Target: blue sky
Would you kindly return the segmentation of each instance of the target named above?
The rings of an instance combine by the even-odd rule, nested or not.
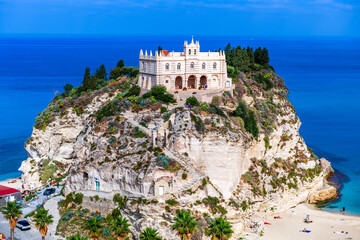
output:
[[[192,0],[181,1],[175,0],[85,0],[0,0],[0,33],[30,33],[53,34],[112,34],[135,35],[247,35],[261,36],[268,35],[274,36],[313,35],[360,36],[360,0],[232,0],[226,1],[210,0],[206,1]]]

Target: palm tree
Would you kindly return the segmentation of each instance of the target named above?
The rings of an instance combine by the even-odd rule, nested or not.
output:
[[[210,222],[210,226],[206,229],[206,233],[209,237],[211,235],[213,240],[226,240],[230,238],[233,232],[231,224],[224,218],[220,217],[215,219]]]
[[[129,226],[131,226],[132,225],[128,223],[128,219],[124,218],[120,216],[118,216],[112,221],[111,221],[110,225],[112,229],[117,237],[118,240],[122,240],[126,238],[131,231],[130,232]]]
[[[156,229],[154,229],[147,227],[140,235],[140,239],[143,240],[161,240],[161,237],[158,236],[158,233]]]
[[[99,237],[103,231],[103,225],[102,225],[100,220],[96,217],[94,217],[87,220],[84,225],[84,229],[89,231],[89,236],[91,240],[98,240],[99,238]]]
[[[88,240],[88,238],[86,237],[80,237],[82,236],[78,233],[75,235],[71,236],[65,239],[68,240]]]
[[[15,203],[17,202],[7,202],[7,205],[1,208],[1,212],[4,216],[5,219],[9,220],[9,224],[11,231],[11,240],[14,240],[14,230],[16,227],[17,222],[17,218],[20,218],[22,214],[21,206],[17,204]]]
[[[196,218],[194,217],[192,217],[190,211],[185,211],[183,208],[182,210],[178,212],[176,217],[174,217],[175,223],[172,227],[173,230],[177,230],[178,234],[179,235],[181,240],[189,240],[194,233],[197,227],[197,223],[194,219]]]
[[[47,226],[52,223],[53,223],[53,219],[52,221],[53,216],[47,212],[49,212],[49,210],[45,210],[44,208],[39,208],[41,209],[37,209],[35,215],[33,216],[35,224],[35,226],[39,228],[39,232],[41,233],[42,237],[43,240],[45,240],[46,235],[48,230],[48,228]]]

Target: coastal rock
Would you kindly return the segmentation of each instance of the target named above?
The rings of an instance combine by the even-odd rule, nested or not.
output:
[[[337,191],[335,187],[328,184],[324,184],[324,186],[316,191],[311,193],[308,197],[307,201],[309,202],[307,203],[313,204],[321,202],[326,202],[335,199],[337,196]]]
[[[327,177],[331,174],[334,173],[334,169],[331,167],[331,163],[327,160],[325,158],[321,158],[320,161],[321,168],[323,169],[323,173],[325,177]]]
[[[26,188],[36,188],[43,185],[42,175],[49,165],[59,169],[52,175],[63,176],[68,173],[64,193],[78,192],[84,195],[83,207],[109,215],[116,206],[113,199],[115,194],[128,199],[130,203],[122,213],[130,219],[135,237],[148,226],[157,228],[161,236],[167,239],[178,239],[177,234],[168,227],[173,223],[173,218],[178,209],[190,209],[202,222],[210,213],[212,218],[226,215],[236,231],[233,235],[234,239],[260,222],[263,212],[279,212],[305,201],[313,203],[332,198],[337,191],[326,183],[326,176],[333,171],[329,162],[324,159],[318,159],[306,145],[299,133],[301,123],[292,105],[286,98],[287,89],[275,89],[263,92],[253,79],[247,82],[254,92],[247,94],[242,90],[239,99],[233,99],[233,95],[218,93],[224,103],[207,111],[196,106],[190,111],[178,105],[167,105],[165,114],[161,109],[161,105],[150,99],[137,99],[131,102],[114,93],[100,92],[88,103],[84,113],[68,110],[66,117],[57,116],[45,129],[34,129],[31,139],[26,146],[29,156],[21,165],[22,177]],[[258,118],[253,120],[259,129],[257,135],[244,128],[244,119],[238,116],[233,117],[233,112],[238,107],[240,98]],[[99,120],[97,111],[106,104],[113,104],[122,103],[115,115],[108,108],[106,114]],[[196,239],[201,239],[204,233],[196,233]]]

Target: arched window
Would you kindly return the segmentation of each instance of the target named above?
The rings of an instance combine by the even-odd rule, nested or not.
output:
[[[206,64],[204,63],[202,63],[202,69],[205,70],[206,68]]]
[[[194,49],[194,55],[196,55],[196,49]]]
[[[215,61],[213,64],[213,69],[216,69],[217,67],[217,65]]]
[[[194,68],[194,63],[193,61],[190,65],[190,68]]]
[[[169,64],[168,63],[165,65],[165,69],[168,70],[169,70]]]
[[[181,64],[179,62],[177,65],[177,69],[180,70],[181,68]]]
[[[189,55],[191,55],[191,49],[189,49]]]

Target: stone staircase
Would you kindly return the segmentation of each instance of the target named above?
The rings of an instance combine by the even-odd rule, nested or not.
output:
[[[168,149],[164,149],[164,153],[169,157],[173,159],[183,166],[186,171],[191,175],[191,180],[181,187],[179,191],[181,191],[179,192],[185,191],[191,188],[195,185],[205,177],[205,174],[202,173],[191,164],[190,165],[188,161],[184,161],[181,156]]]
[[[194,166],[182,156],[178,153],[171,150],[167,148],[164,148],[163,151],[168,157],[173,159],[183,166],[186,171],[191,175],[191,180],[181,187],[179,191],[181,192],[190,189],[205,177],[207,176],[204,174]],[[151,135],[151,130],[141,125],[135,120],[131,118],[127,118],[127,121],[132,125],[136,127],[139,127],[139,129],[149,135]]]

